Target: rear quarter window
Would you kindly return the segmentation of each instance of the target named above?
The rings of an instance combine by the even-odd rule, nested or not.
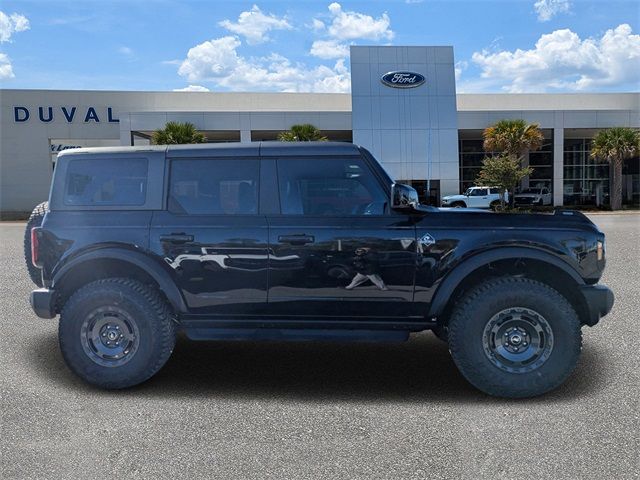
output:
[[[71,160],[68,165],[65,181],[64,198],[64,204],[71,206],[140,206],[145,204],[148,178],[148,160],[143,158],[101,159],[91,160],[85,159]]]

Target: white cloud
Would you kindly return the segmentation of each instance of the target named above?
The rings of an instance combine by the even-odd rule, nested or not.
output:
[[[30,28],[28,19],[23,15],[17,13],[13,13],[10,15],[5,14],[4,12],[0,11],[0,43],[9,42],[13,34],[19,32],[27,30]]]
[[[362,13],[350,11],[343,11],[339,3],[334,2],[330,4],[328,8],[332,17],[332,21],[328,28],[328,32],[331,37],[338,40],[351,40],[356,39],[379,40],[392,40],[395,34],[390,28],[390,19],[386,12],[376,19],[371,16]]]
[[[9,57],[5,53],[0,53],[0,80],[7,79],[15,77]]]
[[[134,51],[130,47],[124,46],[120,46],[122,47],[118,48],[118,52],[123,55],[126,56],[130,57],[134,55]]]
[[[16,13],[8,15],[1,11],[0,12],[0,43],[10,42],[14,33],[20,32],[30,29],[29,20],[23,15]],[[0,80],[13,78],[15,77],[10,59],[7,54],[0,52]]]
[[[209,92],[210,90],[206,87],[199,85],[187,85],[189,86],[183,88],[173,89],[174,92]]]
[[[311,27],[315,32],[325,32],[327,39],[314,41],[310,50],[310,55],[324,59],[347,58],[349,54],[349,45],[343,41],[347,40],[363,39],[370,40],[390,40],[394,37],[394,33],[390,28],[390,19],[386,12],[377,19],[369,15],[362,13],[350,11],[344,11],[339,3],[334,2],[329,5],[330,19],[328,26],[322,21],[314,18]]]
[[[462,74],[462,72],[468,68],[468,62],[466,61],[459,61],[455,63],[454,73],[456,82],[459,81],[460,78]]]
[[[278,54],[258,58],[241,56],[236,49],[242,44],[237,37],[226,36],[208,41],[191,48],[179,68],[178,73],[191,82],[210,82],[218,87],[234,91],[273,91],[298,92],[348,92],[350,88],[350,76],[342,58],[332,68],[324,65],[312,67],[299,63],[294,63]]]
[[[627,24],[622,24],[614,29],[607,30],[600,39],[592,38],[581,39],[577,34],[568,29],[558,30],[541,36],[533,49],[523,50],[490,52],[485,50],[472,54],[472,61],[482,69],[481,76],[485,86],[497,86],[508,92],[539,92],[553,90],[586,91],[604,87],[613,87],[638,89],[640,85],[640,35],[632,34],[632,28]]]
[[[312,18],[312,23],[310,26],[311,29],[317,32],[320,31],[324,30],[326,26],[325,25],[322,21],[314,18],[313,20]]]
[[[253,5],[250,11],[245,11],[240,14],[237,22],[234,23],[227,19],[219,22],[219,25],[236,34],[244,36],[248,44],[252,45],[266,42],[270,38],[266,35],[269,31],[276,30],[290,30],[292,27],[284,16],[280,18],[272,14],[264,14],[257,5]]]
[[[315,40],[313,43],[309,53],[314,56],[325,59],[345,58],[349,56],[349,45],[339,43],[335,40]]]
[[[556,15],[560,13],[567,13],[570,9],[570,4],[569,0],[537,0],[534,4],[534,10],[536,11],[539,21],[544,22],[551,20]]]
[[[228,75],[238,66],[240,59],[236,51],[241,44],[240,40],[237,37],[229,36],[219,38],[204,42],[190,49],[187,54],[187,58],[183,60],[178,70],[178,74],[186,78],[190,81],[208,80],[222,77]]]

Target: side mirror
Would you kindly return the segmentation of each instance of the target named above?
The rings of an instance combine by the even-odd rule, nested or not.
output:
[[[399,210],[416,210],[419,205],[418,193],[415,189],[407,185],[403,184],[393,183],[391,190],[391,199],[390,204],[392,209]]]

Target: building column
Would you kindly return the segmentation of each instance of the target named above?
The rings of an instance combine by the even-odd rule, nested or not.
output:
[[[240,129],[240,142],[244,143],[248,143],[251,142],[251,130],[246,130],[242,129],[241,131]]]
[[[556,127],[553,131],[553,206],[563,206],[564,186],[563,178],[564,158],[564,127]]]
[[[131,129],[131,121],[129,113],[121,113],[119,116],[120,141],[120,145],[125,146],[132,146]]]

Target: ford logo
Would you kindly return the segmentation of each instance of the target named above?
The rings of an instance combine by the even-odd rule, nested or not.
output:
[[[419,73],[404,71],[393,71],[385,74],[381,77],[381,80],[385,85],[396,88],[413,88],[422,85],[425,81],[425,77]]]

